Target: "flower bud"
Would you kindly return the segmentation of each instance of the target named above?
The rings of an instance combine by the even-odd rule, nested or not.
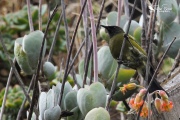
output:
[[[130,83],[126,85],[127,90],[131,90],[136,89],[137,85],[134,83]]]
[[[142,96],[140,97],[144,96],[147,91],[147,89],[143,88],[145,89],[141,89],[139,93],[139,96]]]
[[[159,94],[162,98],[163,99],[168,99],[168,97],[165,91],[161,90],[159,90]]]
[[[124,84],[123,87],[120,87],[120,92],[121,90],[124,95],[127,90],[131,90],[136,89],[137,85],[134,83],[130,83],[128,84]]]

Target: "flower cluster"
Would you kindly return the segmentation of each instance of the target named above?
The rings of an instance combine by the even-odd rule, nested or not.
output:
[[[157,110],[159,113],[163,112],[167,112],[171,110],[173,108],[173,104],[172,101],[169,101],[168,98],[167,94],[163,91],[161,90],[160,89],[157,93],[159,94],[161,98],[156,97],[154,102],[155,104],[155,106]]]
[[[137,113],[142,105],[143,105],[140,115],[141,117],[146,118],[148,116],[148,112],[149,108],[148,110],[148,105],[146,101],[143,101],[143,98],[145,94],[147,91],[146,89],[141,89],[139,93],[137,94],[135,98],[130,99],[130,104],[131,108],[135,110]]]
[[[138,94],[137,94],[135,98],[131,98],[129,103],[132,109],[134,109],[137,113],[142,105],[143,105],[140,115],[141,117],[146,118],[148,115],[148,113],[150,109],[149,110],[148,105],[146,101],[143,101],[143,98],[145,94],[147,91],[144,87],[143,90],[142,88]],[[158,113],[170,111],[173,107],[173,105],[172,101],[169,101],[168,99],[168,95],[166,94],[167,93],[161,90],[158,90],[151,94],[151,97],[154,93],[159,95],[160,97],[161,98],[157,97],[155,98],[154,103],[156,108],[158,112]],[[152,113],[151,110],[150,113]]]

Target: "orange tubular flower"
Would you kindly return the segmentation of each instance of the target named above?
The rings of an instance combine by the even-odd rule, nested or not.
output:
[[[132,108],[135,109],[135,108],[134,104],[135,106],[134,102],[134,98],[130,99],[130,102],[129,103]]]
[[[148,115],[148,106],[146,101],[143,106],[142,110],[140,114],[141,117],[146,118]]]
[[[161,113],[163,111],[162,106],[162,100],[160,98],[156,98],[154,102],[155,104],[156,110],[157,108],[158,113]]]
[[[143,100],[142,97],[140,97],[137,93],[136,97],[131,99],[130,101],[130,105],[133,109],[137,111],[142,105],[143,104]]]
[[[142,95],[141,97],[138,93],[135,98],[135,102],[134,102],[136,106],[137,110],[138,109],[142,106],[143,102],[143,100]]]
[[[168,101],[167,99],[163,100],[162,101],[162,111],[168,112],[169,111],[173,108],[173,102],[172,101]]]

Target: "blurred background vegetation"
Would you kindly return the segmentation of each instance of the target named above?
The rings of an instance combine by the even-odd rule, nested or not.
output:
[[[11,0],[11,3],[7,0],[4,0],[0,1],[0,30],[3,38],[6,44],[8,50],[12,58],[13,58],[14,42],[16,38],[23,37],[24,35],[29,33],[29,26],[28,19],[26,2],[23,0]],[[79,16],[80,8],[81,7],[79,1],[75,0],[64,0],[67,5],[66,11],[67,19],[69,27],[69,32],[70,36],[72,36],[74,27],[78,17]],[[53,54],[53,60],[52,60],[55,65],[59,66],[60,64],[61,58],[66,59],[66,44],[64,31],[63,22],[61,22],[61,26],[57,38],[58,39],[56,43],[55,49]],[[10,66],[5,55],[3,51],[2,46],[0,46],[0,89],[2,89],[5,84],[6,84],[8,75],[9,74]],[[46,24],[48,20],[50,12],[52,11],[55,6],[55,0],[45,0],[47,1],[43,1],[42,10],[42,31],[44,31],[46,27]],[[47,48],[46,53],[48,53],[50,48],[51,43],[53,38],[56,27],[56,24],[60,15],[61,11],[59,10],[56,14],[51,23],[50,26],[48,33],[47,40]],[[31,10],[34,27],[35,30],[38,30],[38,0],[31,0]],[[103,12],[103,18],[105,18],[108,12],[113,11],[117,11],[117,1],[107,1],[105,4],[105,9]],[[82,22],[81,25],[78,30],[78,34],[77,34],[74,48],[73,52],[74,54],[82,41],[84,37],[82,33],[84,31]],[[93,3],[95,18],[97,18],[100,10],[101,1],[95,0],[93,2]],[[78,63],[84,55],[83,51],[79,56],[75,66],[76,66],[77,69]],[[136,13],[134,18],[138,18],[140,13],[136,9]],[[99,45],[103,45],[103,41],[101,44],[102,37],[101,39],[98,35]],[[16,84],[16,80],[12,80],[12,84]],[[129,1],[133,3],[133,0]],[[25,77],[24,79],[29,79]],[[130,4],[131,8],[132,4]],[[16,65],[17,67],[18,69],[18,65]]]
[[[27,8],[25,0],[0,0],[0,31],[7,48],[12,58],[14,57],[14,43],[17,38],[22,37],[29,32],[29,25],[27,12]],[[63,23],[62,21],[61,24],[54,51],[53,56],[52,63],[60,69],[60,64],[62,60],[66,61],[67,52],[66,48],[65,33]],[[71,39],[73,32],[81,9],[80,0],[65,0],[66,6],[67,4],[66,11],[67,20],[69,27],[69,33]],[[2,98],[4,90],[6,84],[10,69],[10,65],[4,52],[0,44],[0,90],[2,90],[0,94],[0,98]],[[117,11],[117,6],[118,0],[109,0],[111,1],[106,1],[105,5],[105,9],[103,11],[101,24],[103,24],[103,19],[109,19],[109,24],[113,23],[115,19],[114,14],[118,14],[111,11]],[[42,7],[42,31],[44,32],[46,27],[49,16],[55,6],[55,0],[44,0]],[[47,35],[47,45],[46,56],[47,58],[57,25],[57,22],[62,11],[59,9],[52,21]],[[39,0],[31,0],[31,10],[34,27],[35,30],[38,30],[38,10]],[[76,36],[75,45],[73,48],[73,55],[74,55],[82,42],[84,38],[84,31],[83,24],[82,21],[80,27],[78,28],[78,32]],[[95,21],[97,22],[101,4],[102,1],[98,0],[93,0],[93,10],[95,17]],[[161,70],[161,74],[167,74],[171,67],[174,60],[170,58],[165,58],[168,59],[164,63],[164,65]],[[140,1],[136,8],[135,13],[132,20],[139,22],[141,15],[141,6]],[[85,49],[84,47],[77,60],[76,59],[75,68],[78,72],[78,66],[80,62],[85,56]],[[11,95],[20,88],[16,86],[17,82],[14,75],[11,84],[12,87],[10,91]],[[104,38],[98,34],[98,48],[106,44],[106,38]],[[25,76],[21,75],[26,85],[30,82],[31,76]],[[9,100],[17,99],[17,104],[19,99],[17,98],[18,94],[24,95],[20,93],[16,94],[11,98],[10,96]],[[130,12],[132,7],[134,0],[129,0],[129,4]],[[157,59],[162,55],[160,51],[157,56]],[[20,72],[20,67],[16,64],[16,66]],[[22,104],[18,104],[19,106],[16,106],[16,108],[20,106]],[[127,20],[125,19],[124,25]],[[0,99],[1,103],[2,99]],[[12,106],[14,105],[8,104]]]

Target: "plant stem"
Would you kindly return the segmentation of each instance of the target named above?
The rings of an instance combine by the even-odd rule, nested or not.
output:
[[[84,74],[85,72],[83,79],[83,83],[82,87],[84,88],[84,86],[86,83],[87,73],[88,75],[89,62],[92,62],[90,60],[93,47],[91,45],[89,52],[88,51],[87,62],[85,64],[85,68],[84,72],[85,70]],[[89,80],[91,81],[91,79]],[[90,82],[90,83],[91,83],[92,82]]]
[[[65,30],[66,42],[68,43],[66,44],[68,55],[67,60],[65,68],[64,79],[65,77],[66,76],[69,64],[72,58],[71,53],[72,53],[72,49],[74,42],[78,26],[79,26],[80,19],[79,20],[77,23],[77,25],[74,32],[72,40],[70,41],[68,28],[68,24],[67,23],[65,10],[66,6],[65,5],[64,0],[61,0],[62,10],[63,17]],[[74,67],[73,65],[72,70],[72,75],[75,82],[77,81],[76,78]],[[79,18],[80,18],[83,16],[79,16]],[[69,42],[73,42],[73,44],[72,44]],[[63,82],[62,85],[64,88]]]
[[[28,18],[29,22],[30,32],[33,32],[34,31],[32,19],[30,7],[30,0],[26,0],[27,4],[27,8]]]
[[[2,104],[1,108],[0,119],[1,120],[2,120],[3,115],[5,107],[7,96],[9,88],[9,84],[10,85],[13,73],[13,71],[12,66],[10,70],[10,71],[7,82],[5,89],[5,91]],[[13,63],[15,64],[15,59],[14,57]]]
[[[66,82],[66,78],[65,80],[67,73],[69,64],[72,51],[73,43],[74,45],[75,38],[79,24],[80,24],[80,21],[82,17],[82,14],[86,5],[87,1],[88,0],[86,0],[83,5],[83,8],[81,10],[80,15],[77,22],[73,35],[70,46],[68,53],[66,65],[65,70],[64,77],[62,83],[62,85],[59,98],[59,105],[61,105],[63,95],[65,83]],[[63,9],[64,23],[66,20],[65,15],[65,11]],[[64,0],[61,0],[61,5],[64,6],[66,6],[64,4]],[[69,33],[66,33],[66,35],[67,37],[65,38],[69,37],[67,35]],[[64,31],[67,32],[69,31]]]
[[[32,81],[34,81],[33,86],[33,92],[32,101],[30,106],[29,117],[28,115],[28,120],[31,120],[32,115],[34,106],[35,104],[35,99],[37,98],[38,100],[38,94],[37,90],[38,92],[37,87],[38,79],[40,71],[42,59],[42,56],[44,45],[46,38],[48,30],[50,23],[52,20],[52,19],[54,16],[58,8],[58,5],[56,5],[56,6],[53,11],[53,12],[48,21],[46,29],[44,35],[40,51],[40,53],[38,61],[37,69],[35,75],[34,73],[35,77],[35,80]]]
[[[83,23],[85,34],[85,50],[84,65],[84,71],[86,68],[85,69],[87,62],[88,53],[89,45],[88,47],[89,43],[89,37],[88,30],[89,32],[88,21],[88,13],[87,4],[83,13]],[[81,0],[81,6],[83,6],[84,0]],[[85,77],[85,72],[83,76],[83,82],[85,80],[86,81],[84,77]]]
[[[78,50],[71,63],[67,73],[66,78],[69,77],[67,75],[69,74],[73,66],[75,61],[81,50],[85,43],[85,39],[81,44]]]
[[[143,28],[144,32],[145,38],[144,40],[141,40],[141,45],[144,50],[146,50],[148,37],[147,34],[147,29],[148,31],[147,27],[148,28],[147,24],[148,25],[147,23],[148,21],[146,7],[147,7],[145,2],[147,2],[145,0],[141,0],[141,4],[143,16],[143,24],[144,30]]]
[[[146,37],[147,35],[147,44],[149,42],[152,28],[152,24],[153,20],[154,12],[151,12],[150,17],[149,23],[148,26],[149,24],[148,29]],[[155,1],[157,0],[153,0],[152,5],[153,6],[155,6]],[[146,46],[146,53],[148,50],[148,46]],[[156,12],[156,9],[155,10]]]
[[[39,15],[38,13],[39,21],[39,30],[42,31],[42,18],[41,14],[42,10],[42,0],[39,0]]]
[[[53,40],[49,53],[47,60],[47,61],[51,61],[52,56],[54,47],[56,43],[57,38],[56,40],[60,27],[60,25],[62,18],[63,14],[61,12],[61,14],[58,21],[55,33],[53,39]]]
[[[129,19],[130,14],[128,13],[130,13],[129,10],[129,6],[128,2],[129,4],[128,0],[124,0],[124,9],[126,17]]]
[[[118,3],[118,13],[116,25],[119,26],[120,26],[121,15],[122,11],[122,0],[119,0]]]
[[[93,46],[93,52],[94,58],[93,56],[94,68],[94,82],[98,82],[98,65],[97,50],[97,41],[96,32],[94,18],[92,6],[92,4],[91,0],[88,0],[88,5],[90,17],[91,25],[92,36]]]
[[[7,57],[13,71],[13,72],[15,75],[19,83],[19,84],[23,91],[29,103],[31,103],[31,99],[27,92],[28,91],[26,91],[24,86],[25,86],[16,68],[12,60],[11,59],[6,47],[3,41],[3,39],[1,35],[0,36],[0,41],[2,45],[4,51],[6,55],[6,57]]]
[[[83,82],[83,87],[86,82],[87,74],[89,66],[89,63],[93,49],[93,44],[91,44],[88,54],[87,58],[87,62],[84,64],[86,64],[85,67],[85,73],[83,79],[84,77]],[[96,29],[96,34],[97,34],[100,23],[101,17],[102,17],[102,13],[104,8],[105,2],[107,0],[103,0],[101,4],[100,12],[99,15],[97,24]],[[93,61],[92,59],[91,73],[93,70]],[[90,85],[92,82],[92,78],[90,78]],[[91,31],[91,29],[89,32],[90,35]]]
[[[18,114],[16,120],[20,120],[20,118],[21,118],[24,107],[25,104],[27,99],[25,97],[18,112]],[[35,76],[33,75],[32,79],[28,88],[28,91],[27,92],[29,93],[33,84],[33,81]]]

